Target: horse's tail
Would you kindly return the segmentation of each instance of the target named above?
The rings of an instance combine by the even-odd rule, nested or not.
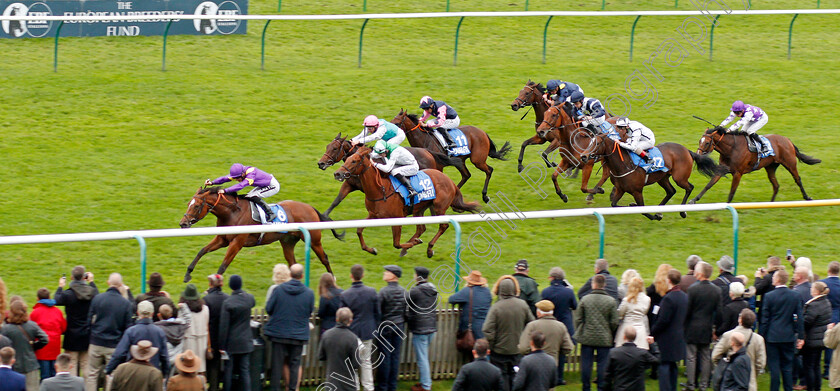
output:
[[[344,230],[339,234],[335,229],[331,229],[332,232],[335,238],[343,242],[346,234],[346,231]],[[318,215],[321,222],[328,221],[333,221],[332,219],[318,211],[316,208],[312,207],[313,209],[317,214]]]
[[[464,163],[460,158],[455,157],[451,157],[445,154],[431,151],[428,152],[432,154],[435,161],[438,165],[442,167],[451,166],[455,166],[457,167]]]
[[[492,158],[505,161],[508,160],[506,156],[511,150],[510,142],[505,142],[501,149],[497,150],[496,146],[492,139],[488,135],[489,147],[489,151],[488,156]]]
[[[479,207],[479,202],[465,202],[462,194],[459,188],[455,188],[456,193],[451,206],[453,210],[458,213],[468,212],[473,213],[477,212]]]
[[[710,177],[717,175],[725,175],[728,171],[726,167],[720,166],[714,162],[714,160],[709,157],[705,155],[701,155],[689,150],[688,152],[690,153],[693,159],[698,170],[705,176]]]
[[[798,148],[794,145],[796,157],[801,161],[806,164],[810,165],[814,165],[822,162],[821,161],[821,160],[804,154],[800,152]]]

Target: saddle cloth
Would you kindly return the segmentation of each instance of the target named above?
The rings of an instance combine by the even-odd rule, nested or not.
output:
[[[670,170],[664,165],[664,159],[660,150],[656,146],[646,151],[652,162],[648,163],[638,155],[632,152],[628,152],[634,164],[644,169],[646,173],[651,173],[660,171],[665,172]]]
[[[408,190],[392,175],[388,175],[394,189],[402,196],[406,205],[412,205],[424,201],[436,199],[436,194],[435,189],[430,177],[424,172],[420,171],[417,175],[412,176],[408,178],[412,187],[419,193],[412,201],[408,197]]]
[[[265,212],[262,207],[252,202],[251,204],[252,219],[263,224],[280,224],[287,223],[291,222],[288,217],[284,209],[278,204],[269,204],[269,206],[276,215],[275,219],[270,222],[266,221],[266,216]]]
[[[758,154],[759,159],[771,156],[775,156],[775,152],[772,145],[766,137],[759,135],[760,138],[765,147],[765,151]],[[757,144],[750,137],[746,137],[748,144],[748,148],[750,152],[758,152],[759,149]]]
[[[451,156],[458,156],[469,155],[471,152],[468,145],[467,139],[461,130],[456,128],[448,130],[449,135],[452,139],[456,146],[449,151]],[[447,144],[443,138],[437,131],[431,133],[434,135],[442,147],[446,148]]]

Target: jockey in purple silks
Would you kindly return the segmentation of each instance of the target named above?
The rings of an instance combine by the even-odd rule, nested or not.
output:
[[[424,124],[425,126],[436,129],[443,138],[447,144],[447,153],[456,145],[448,133],[448,130],[457,128],[460,124],[460,118],[454,108],[442,101],[433,100],[430,96],[424,96],[420,102],[420,108],[424,110],[424,114],[419,121],[421,124],[432,116],[436,118]]]
[[[225,189],[220,189],[218,193],[234,193],[248,186],[255,187],[244,196],[259,205],[265,210],[267,221],[271,221],[276,217],[271,209],[263,199],[269,197],[278,193],[280,188],[279,183],[274,176],[252,166],[245,166],[239,163],[236,163],[231,166],[229,175],[220,177],[214,180],[207,179],[204,184],[208,186],[217,185],[234,180],[240,182]]]
[[[760,108],[745,103],[739,100],[733,103],[730,115],[725,120],[721,122],[720,127],[723,127],[734,119],[740,117],[740,119],[728,128],[726,132],[733,132],[739,128],[755,141],[762,151],[766,148],[756,132],[768,123],[768,115]]]

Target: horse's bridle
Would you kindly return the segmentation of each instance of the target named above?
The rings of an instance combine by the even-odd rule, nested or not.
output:
[[[710,138],[710,148],[708,152],[704,152],[703,155],[708,154],[715,150],[716,144],[719,140],[723,138],[724,134],[720,134],[720,138],[716,140],[714,136],[719,133],[718,132],[714,132],[710,134],[708,133],[704,134],[704,137],[709,134]]]
[[[618,152],[620,156],[622,161],[625,161],[621,152],[621,148],[618,141],[613,140],[614,144],[612,151],[600,155],[593,152],[588,155],[590,159],[607,158],[605,157],[610,156]],[[635,164],[635,167],[628,167],[625,163],[625,168],[629,169],[626,173],[620,174],[611,173],[611,176],[618,178],[622,178],[634,172],[640,166]],[[598,139],[598,136],[590,140],[590,146],[591,148],[591,143]]]
[[[526,106],[532,106],[538,104],[539,102],[538,100],[532,101],[534,102],[529,103],[523,99],[518,96],[513,100],[519,104],[519,108],[522,108]],[[541,96],[535,92],[539,90],[536,89],[536,85],[532,86],[527,85],[522,89],[526,89],[529,90],[529,93],[534,96],[538,98]]]
[[[210,213],[219,203],[220,199],[224,199],[226,203],[230,204],[231,206],[235,206],[237,210],[239,209],[238,204],[235,202],[228,201],[226,197],[225,199],[224,193],[218,194],[216,202],[211,205],[207,207],[207,210],[204,214]],[[199,210],[203,210],[203,208],[210,204],[204,198],[200,198],[197,194],[192,199],[197,201],[199,204]],[[189,213],[185,213],[184,216],[186,218],[193,224],[200,220],[196,215],[192,215]]]

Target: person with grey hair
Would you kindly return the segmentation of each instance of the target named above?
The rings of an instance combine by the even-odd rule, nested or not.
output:
[[[362,342],[349,327],[353,320],[353,314],[349,307],[343,307],[336,310],[336,326],[325,331],[319,343],[318,350],[318,360],[326,362],[325,382],[333,386],[322,388],[340,391],[357,391],[359,377],[355,372],[360,366],[355,353],[361,349]]]
[[[554,317],[565,325],[570,336],[574,336],[574,330],[573,311],[577,309],[578,304],[573,290],[566,280],[565,271],[560,267],[551,267],[549,274],[550,285],[542,291],[541,295],[543,299],[552,302],[554,306]],[[564,374],[564,370],[566,359],[565,355],[558,356],[558,385],[565,385]]]
[[[751,309],[743,309],[739,315],[738,320],[738,326],[730,331],[723,333],[713,350],[712,357],[713,364],[717,365],[722,358],[730,354],[731,350],[730,337],[734,334],[739,334],[743,335],[746,341],[744,344],[747,349],[747,353],[750,357],[751,365],[751,371],[749,391],[757,391],[757,375],[763,371],[765,367],[767,358],[766,353],[765,342],[762,336],[752,330],[756,320],[756,315]]]
[[[88,366],[84,369],[85,387],[87,391],[95,391],[100,377],[104,375],[104,371],[124,333],[133,323],[132,317],[134,311],[132,303],[121,295],[120,288],[124,286],[122,276],[118,273],[112,273],[108,279],[108,290],[94,297],[89,310],[89,320],[91,333],[88,351]]]
[[[723,255],[717,263],[719,275],[713,282],[720,290],[722,305],[728,304],[731,300],[729,296],[729,285],[733,282],[741,282],[733,273],[735,272],[735,266],[734,261],[729,255]],[[709,275],[708,278],[712,278]]]
[[[79,376],[84,376],[84,372],[88,362],[88,352],[90,336],[90,328],[88,315],[92,299],[99,293],[95,283],[93,274],[86,271],[84,266],[78,265],[71,270],[71,280],[68,287],[64,289],[67,282],[66,277],[62,276],[59,281],[58,287],[53,296],[57,306],[65,306],[67,325],[62,344],[63,350],[71,356],[75,370]]]
[[[679,286],[685,293],[689,287],[697,281],[696,277],[694,275],[694,269],[698,262],[703,262],[702,258],[697,255],[690,255],[686,260],[686,265],[688,270],[686,274],[682,276]]]
[[[623,298],[619,295],[618,288],[618,280],[608,272],[608,261],[602,258],[596,260],[594,269],[595,271],[595,275],[603,275],[606,281],[605,285],[602,289],[610,296],[616,300],[616,308],[622,299]],[[581,299],[592,291],[592,277],[578,290],[578,298]]]
[[[722,316],[721,296],[720,289],[709,281],[709,277],[713,272],[712,266],[705,262],[699,262],[695,267],[694,274],[698,281],[687,290],[688,304],[685,321],[685,339],[687,346],[687,355],[685,361],[687,382],[685,387],[689,390],[702,389],[708,388],[711,371],[711,355],[710,344],[714,338],[713,327]]]
[[[811,299],[811,283],[809,275],[810,273],[810,269],[806,267],[802,266],[797,266],[794,271],[793,278],[794,286],[791,288],[803,298],[803,303]]]
[[[729,293],[731,300],[727,305],[723,307],[720,324],[715,333],[718,337],[724,333],[737,327],[738,323],[738,318],[742,310],[749,307],[748,302],[744,299],[745,287],[741,282],[734,282],[730,284]]]

